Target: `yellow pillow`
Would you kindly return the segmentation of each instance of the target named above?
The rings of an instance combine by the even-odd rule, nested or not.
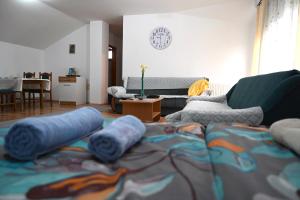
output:
[[[198,80],[194,82],[189,88],[188,92],[188,96],[197,96],[203,93],[204,91],[204,90],[208,89],[209,85],[209,82],[206,80]]]

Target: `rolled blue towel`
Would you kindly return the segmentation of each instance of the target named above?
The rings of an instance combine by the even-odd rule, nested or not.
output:
[[[104,162],[111,162],[115,161],[123,155],[125,151],[131,147],[140,140],[143,136],[146,130],[144,124],[137,118],[128,114],[127,116],[121,117],[112,122],[109,126],[102,130],[95,133],[90,137],[89,144],[89,150],[99,159]]]
[[[79,109],[59,115],[42,117],[28,118],[19,121],[12,126],[5,138],[5,144],[4,146],[9,155],[19,160],[34,160],[40,155],[49,152],[58,148],[76,141],[88,135],[92,132],[102,127],[104,119],[101,114],[97,109],[90,107],[84,107]]]

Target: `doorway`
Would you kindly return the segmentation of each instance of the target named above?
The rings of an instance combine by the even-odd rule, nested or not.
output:
[[[116,71],[117,65],[116,67],[117,59],[117,51],[116,47],[109,45],[108,54],[108,83],[108,87],[112,86],[116,86],[117,84],[117,69]]]

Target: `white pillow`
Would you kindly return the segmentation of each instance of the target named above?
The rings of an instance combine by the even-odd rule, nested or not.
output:
[[[299,154],[300,154],[300,119],[285,119],[276,122],[272,124],[270,128],[272,136],[274,137],[276,141],[282,144],[287,146],[292,149]]]

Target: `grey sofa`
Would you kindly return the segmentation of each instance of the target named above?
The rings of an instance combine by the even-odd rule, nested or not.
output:
[[[252,125],[261,125],[259,124],[269,125],[278,120],[286,118],[300,118],[300,72],[297,70],[289,70],[291,71],[286,71],[244,78],[239,80],[226,95],[218,97],[192,97],[188,100],[188,104],[182,111],[166,116],[167,121],[192,121],[202,123],[204,126],[211,122],[226,122],[230,123],[235,122],[246,123]]]
[[[160,95],[163,99],[161,103],[161,115],[164,116],[181,110],[185,107],[188,96],[188,89],[191,84],[197,80],[204,79],[209,79],[204,77],[194,78],[188,78],[166,77],[145,77],[144,80],[145,95]],[[125,87],[112,87],[108,88],[109,97],[113,110],[118,113],[122,113],[122,105],[120,102],[121,99],[133,98],[135,94],[140,94],[141,82],[141,77],[128,77],[125,83]]]

